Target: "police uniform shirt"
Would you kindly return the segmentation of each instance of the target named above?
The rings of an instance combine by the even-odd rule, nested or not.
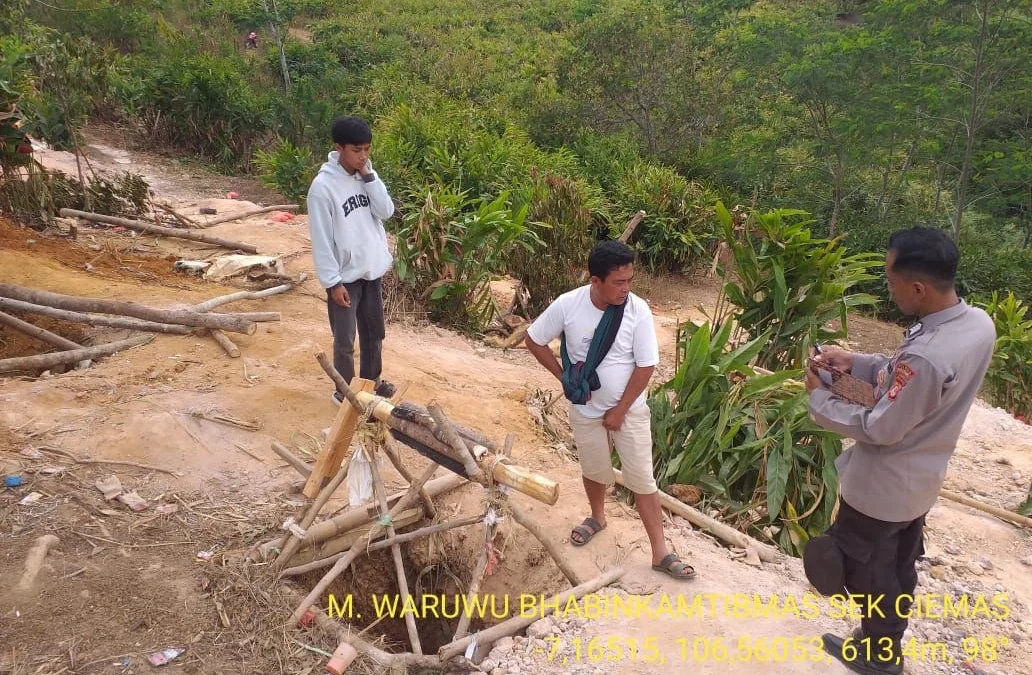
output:
[[[996,335],[993,321],[982,309],[968,306],[962,299],[957,305],[926,316],[906,330],[904,340],[893,356],[855,354],[852,375],[875,386],[875,403],[872,409],[846,402],[827,389],[815,389],[810,396],[810,413],[816,424],[857,441],[836,460],[843,500],[858,511],[881,521],[908,522],[926,514],[935,503],[964,422],[992,358]]]

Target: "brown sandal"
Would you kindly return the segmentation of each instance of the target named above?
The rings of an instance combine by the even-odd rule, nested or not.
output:
[[[585,545],[599,532],[605,529],[606,526],[601,524],[593,518],[589,516],[579,525],[575,527],[571,533],[570,540],[575,546],[581,546]],[[574,534],[578,535],[580,539],[578,540],[574,538]]]
[[[664,573],[676,579],[683,580],[690,580],[696,576],[696,572],[693,567],[681,561],[676,553],[670,553],[657,565],[652,565],[653,569]]]

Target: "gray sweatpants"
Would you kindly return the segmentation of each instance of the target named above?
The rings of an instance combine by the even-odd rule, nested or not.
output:
[[[351,307],[342,307],[336,304],[327,292],[328,313],[331,330],[334,340],[334,366],[346,382],[350,382],[355,375],[354,358],[354,348],[356,329],[359,338],[360,354],[360,378],[378,382],[382,372],[382,342],[385,336],[385,323],[381,283],[381,279],[361,280],[344,284],[351,301]]]

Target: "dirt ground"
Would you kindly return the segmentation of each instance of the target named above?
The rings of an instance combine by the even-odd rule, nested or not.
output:
[[[321,673],[332,638],[283,625],[295,603],[260,565],[239,566],[239,554],[280,534],[279,525],[302,506],[301,477],[269,448],[276,439],[310,462],[336,413],[330,384],[312,354],[331,348],[324,297],[313,276],[304,216],[281,224],[262,216],[212,227],[210,233],[255,244],[261,253],[280,256],[290,274],[307,272],[310,280],[288,293],[226,306],[226,311],[277,311],[282,321],[260,323],[254,335],[230,334],[243,356],[231,359],[207,336],[158,335],[151,343],[105,358],[86,370],[0,378],[0,475],[20,474],[25,485],[0,491],[0,666],[0,673],[141,673],[153,670],[146,655],[171,646],[187,649],[164,672]],[[570,546],[567,533],[587,513],[576,461],[536,423],[527,402],[560,388],[524,350],[500,350],[435,326],[399,320],[389,326],[384,348],[385,378],[408,385],[404,399],[425,405],[435,400],[457,421],[477,428],[498,442],[515,433],[513,456],[519,463],[560,483],[560,499],[551,507],[517,494],[513,498],[542,522],[583,579],[617,563],[627,569],[618,586],[627,593],[724,599],[734,594],[801,598],[809,590],[798,559],[752,567],[678,517],[667,523],[669,543],[700,575],[686,586],[649,568],[647,539],[633,510],[614,496],[607,503],[608,528],[582,549]],[[916,618],[910,625],[917,640],[948,644],[954,664],[931,658],[912,660],[908,673],[1028,673],[1022,654],[1032,642],[1032,543],[1028,531],[943,499],[929,515],[922,587],[955,594],[1007,595],[1012,612],[1005,620]],[[212,284],[171,269],[175,259],[217,256],[218,249],[165,238],[81,228],[75,241],[0,221],[0,281],[60,292],[180,308],[237,290],[240,284]],[[845,673],[846,669],[823,660],[718,662],[687,647],[817,635],[825,630],[848,631],[854,624],[835,617],[824,600],[818,618],[731,616],[721,611],[694,618],[602,618],[581,625],[585,645],[591,637],[657,638],[666,665],[631,659],[560,664],[542,656],[526,655],[522,672],[666,673],[698,667],[705,673]],[[982,403],[971,410],[946,487],[1012,510],[1024,496],[1032,471],[1032,428]],[[248,180],[218,176],[151,154],[128,150],[118,131],[102,130],[89,149],[94,167],[141,172],[157,193],[194,218],[205,205],[228,214],[279,199]],[[480,530],[466,527],[404,548],[406,566],[417,593],[463,592],[483,543]],[[538,543],[524,530],[503,521],[498,568],[481,584],[481,594],[555,593],[568,584]],[[656,380],[672,373],[675,327],[715,301],[714,284],[643,278],[637,288],[655,308],[663,361]],[[339,580],[336,591],[396,592],[389,555],[372,554]],[[857,316],[851,334],[857,349],[891,352],[901,329]],[[149,503],[140,513],[105,499],[94,483],[112,473]],[[73,340],[96,343],[124,338],[129,332],[57,322],[37,322]],[[26,555],[44,533],[60,538],[34,582],[19,590]],[[443,515],[481,513],[481,492],[467,485],[438,500]],[[996,639],[1000,658],[962,666],[964,638]],[[0,358],[41,352],[47,348],[0,328]],[[365,635],[369,639],[386,630],[390,648],[406,648],[403,622],[386,621]],[[428,621],[420,627],[425,649],[445,642],[451,627]],[[217,413],[258,427],[257,432],[201,418]],[[428,461],[406,448],[403,461],[418,475]],[[48,166],[69,167],[68,155],[41,150]],[[290,581],[302,595],[317,581],[317,572]],[[383,476],[392,493],[406,484],[388,465]],[[347,490],[340,490],[326,512],[347,507]]]

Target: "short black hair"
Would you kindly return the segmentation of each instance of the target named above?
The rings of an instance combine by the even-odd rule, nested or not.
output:
[[[331,127],[332,142],[342,145],[350,144],[355,145],[360,145],[371,143],[372,139],[372,131],[368,123],[361,119],[356,117],[341,117],[334,120]]]
[[[625,244],[614,240],[609,240],[597,244],[590,253],[588,259],[588,269],[591,276],[597,277],[604,281],[612,271],[635,262],[635,254],[632,248]]]
[[[889,238],[888,250],[895,252],[892,271],[917,276],[929,281],[940,291],[946,292],[954,287],[960,255],[957,245],[944,230],[933,227],[914,227],[894,232]]]

